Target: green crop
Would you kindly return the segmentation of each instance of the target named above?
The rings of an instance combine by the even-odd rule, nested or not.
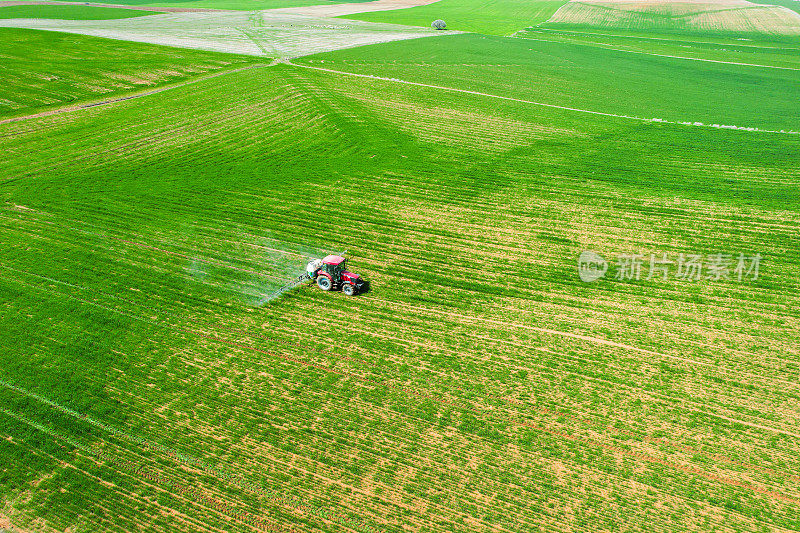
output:
[[[0,273],[0,495],[15,526],[96,531],[274,530],[279,531],[683,531],[799,529],[798,378],[800,176],[795,71],[632,54],[584,44],[459,35],[370,46],[219,75],[165,92],[103,106],[0,124]],[[579,280],[577,259],[584,249],[612,256],[633,253],[763,254],[758,280]],[[306,259],[347,249],[351,269],[370,280],[371,291],[352,298],[306,285],[260,307],[257,298],[303,270]],[[748,56],[761,62],[791,62],[786,53],[767,51]],[[716,122],[773,131],[731,130],[708,126]],[[82,38],[83,44],[103,50],[108,41]],[[660,50],[639,42],[639,52]]]

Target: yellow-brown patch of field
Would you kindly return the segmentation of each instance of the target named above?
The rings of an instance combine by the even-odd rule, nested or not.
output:
[[[786,35],[800,35],[800,15],[784,7],[754,4],[743,0],[704,0],[700,2],[645,0],[628,1],[586,0],[572,0],[557,11],[547,23],[589,25],[599,27],[625,29],[667,29],[674,30],[740,32]]]

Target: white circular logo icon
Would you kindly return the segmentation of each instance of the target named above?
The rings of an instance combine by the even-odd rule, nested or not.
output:
[[[580,279],[585,282],[591,282],[603,277],[608,269],[608,265],[604,258],[595,252],[593,251],[583,251],[578,258],[578,268]]]

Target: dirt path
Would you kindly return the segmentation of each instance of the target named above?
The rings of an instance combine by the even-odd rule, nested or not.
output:
[[[409,85],[475,95],[509,101],[593,115],[647,122],[708,128],[737,130],[764,133],[792,135],[800,135],[800,131],[788,130],[770,130],[751,127],[715,124],[707,124],[695,121],[673,121],[656,118],[648,118],[590,110],[540,102],[457,88],[415,82],[393,78],[348,72],[314,66],[297,64],[286,59],[281,62],[297,67],[322,71],[343,75],[394,82]]]
[[[99,4],[91,3],[90,7],[117,8],[156,12],[224,12],[228,10],[224,10],[205,8],[191,8],[169,7],[138,6],[136,5],[112,4]],[[8,1],[0,1],[0,7],[23,5],[43,5],[80,6],[87,7],[85,3],[50,0],[10,0]]]

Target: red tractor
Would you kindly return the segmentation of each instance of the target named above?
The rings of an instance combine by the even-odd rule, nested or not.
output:
[[[357,274],[352,273],[346,270],[346,258],[336,255],[329,255],[322,259],[316,259],[309,262],[307,266],[307,273],[309,278],[315,280],[320,289],[327,291],[339,289],[346,295],[351,296],[361,291],[365,286],[364,280]]]

